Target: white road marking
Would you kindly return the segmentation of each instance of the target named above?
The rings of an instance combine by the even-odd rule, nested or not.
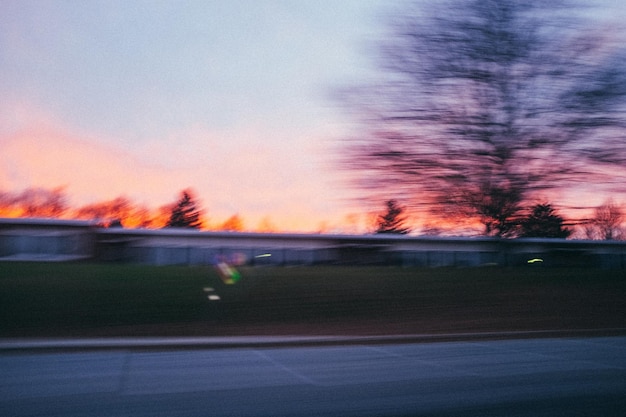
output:
[[[304,375],[275,360],[263,352],[258,350],[254,350],[255,354],[283,370],[296,377],[302,381],[308,384],[316,386],[323,386],[323,385]]]

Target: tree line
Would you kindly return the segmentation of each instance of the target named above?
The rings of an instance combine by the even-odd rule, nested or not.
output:
[[[211,226],[193,190],[188,188],[181,191],[179,196],[176,200],[153,209],[146,206],[135,203],[127,197],[120,196],[113,199],[71,208],[64,187],[48,188],[26,188],[18,192],[0,192],[0,217],[62,218],[93,221],[104,227],[149,228],[182,227],[187,228],[238,231],[244,230],[244,220],[236,213],[224,222]]]
[[[246,231],[243,219],[239,214],[235,214],[217,225],[210,225],[195,193],[190,188],[182,190],[176,200],[152,210],[147,207],[135,204],[129,199],[122,196],[112,199],[72,208],[69,204],[64,188],[28,188],[20,192],[0,192],[0,217],[61,218],[93,221],[103,227],[152,228],[187,228],[232,231]],[[592,239],[617,240],[626,239],[625,218],[623,207],[609,200],[595,209],[592,218],[579,220],[564,219],[550,203],[536,204],[527,211],[526,215],[517,219],[511,237],[528,237],[569,238],[575,233],[573,227],[579,227],[577,237]],[[370,231],[376,234],[406,234],[414,232],[408,224],[411,220],[405,207],[393,198],[385,201],[383,210],[375,216]],[[255,231],[262,232],[276,232],[276,228],[269,219],[265,217]],[[443,230],[427,229],[420,233],[434,235],[441,234]]]
[[[609,199],[595,209],[591,218],[574,221],[565,219],[558,212],[550,203],[538,203],[529,208],[524,214],[511,221],[509,237],[534,238],[568,238],[574,234],[574,226],[579,228],[578,237],[595,240],[621,240],[626,239],[626,228],[624,224],[626,219],[623,207]],[[400,205],[396,200],[386,200],[384,211],[376,217],[375,234],[408,234],[412,229],[407,226],[410,217],[406,214],[406,208]],[[431,229],[425,232],[435,236],[443,231]]]

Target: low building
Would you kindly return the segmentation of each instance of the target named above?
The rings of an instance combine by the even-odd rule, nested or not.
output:
[[[53,261],[67,261],[93,258],[95,246],[97,229],[94,223],[85,221],[30,218],[0,218],[0,260]]]
[[[595,241],[552,239],[502,239],[482,237],[432,237],[384,234],[376,235],[349,235],[219,232],[200,231],[193,229],[142,229],[102,228],[91,222],[47,219],[0,219],[0,260],[28,260],[57,261],[89,259],[101,262],[123,262],[156,265],[201,265],[222,262],[255,265],[304,265],[327,264],[391,265],[437,267],[448,266],[469,267],[485,265],[503,265],[507,266],[530,265],[584,267],[597,267],[611,269],[626,269],[626,241]]]

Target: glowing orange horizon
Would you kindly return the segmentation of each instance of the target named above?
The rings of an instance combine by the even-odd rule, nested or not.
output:
[[[168,145],[161,144],[156,151],[145,143],[143,148],[137,145],[133,152],[117,146],[103,144],[113,141],[80,134],[46,121],[29,124],[26,128],[0,135],[3,151],[0,155],[0,192],[36,186],[46,189],[62,189],[78,199],[60,218],[95,219],[105,217],[108,222],[120,217],[125,228],[163,228],[169,217],[169,204],[173,203],[182,186],[189,185],[203,197],[213,197],[205,213],[202,230],[229,230],[271,232],[338,233],[359,234],[373,231],[372,213],[359,208],[331,208],[328,202],[338,198],[328,191],[330,187],[306,169],[302,172],[297,167],[289,166],[287,172],[294,172],[292,177],[276,170],[280,164],[292,164],[288,149],[281,149],[277,156],[261,145],[253,149],[212,140],[212,133],[203,131],[193,132],[191,142],[179,147],[170,156]],[[453,231],[479,233],[483,227],[476,219],[446,220],[419,212],[411,221],[414,232],[442,231],[448,235]],[[114,206],[121,191],[128,192],[134,200],[126,212],[115,214]],[[604,197],[586,191],[571,201],[584,200],[587,206],[599,205]],[[6,206],[0,208],[0,217],[27,217],[23,209]],[[206,150],[206,142],[219,142],[216,149]],[[566,218],[571,212],[557,208]],[[44,210],[39,214],[45,217],[51,215]],[[323,202],[315,207],[314,201]]]
[[[122,196],[81,206],[74,206],[67,204],[61,209],[56,209],[59,215],[52,215],[53,209],[45,200],[41,201],[27,209],[25,205],[29,202],[20,199],[22,195],[31,190],[40,194],[46,194],[50,197],[54,196],[58,200],[66,200],[63,190],[59,188],[48,190],[41,188],[33,188],[10,194],[5,192],[4,198],[0,194],[0,217],[11,218],[51,218],[99,221],[103,227],[109,227],[116,224],[126,228],[139,228],[158,229],[166,227],[175,201],[153,208],[135,204],[129,199]],[[248,227],[245,216],[235,214],[222,221],[211,221],[202,209],[200,209],[201,230],[212,231],[247,231],[269,233],[296,231],[306,231],[295,228],[277,226],[270,216],[265,216],[260,219],[256,226]],[[324,228],[322,226],[310,232],[325,232]],[[287,220],[293,223],[299,219],[295,216]]]
[[[45,200],[27,210],[19,199],[23,192],[11,198],[0,199],[0,217],[17,218],[36,217],[87,220],[99,222],[103,227],[119,226],[132,229],[139,228],[158,229],[166,227],[175,201],[153,208],[135,204],[125,196],[81,206],[65,205],[62,210],[55,209],[58,215],[50,215],[55,210],[47,205]],[[340,223],[321,222],[315,230],[299,230],[295,228],[279,228],[269,216],[264,216],[254,227],[249,227],[244,216],[237,214],[232,215],[223,221],[211,221],[200,207],[200,230],[209,231],[225,231],[273,233],[288,232],[333,233],[360,234],[371,233],[376,229],[375,221],[380,213],[369,212],[363,215],[352,213],[345,215]],[[479,234],[483,227],[478,218],[456,218],[444,219],[420,215],[421,224],[409,215],[407,226],[413,227],[413,232],[421,232],[425,234]],[[38,189],[40,196],[48,192],[53,201],[64,200],[63,189],[57,188],[52,190]]]
[[[204,225],[205,230],[216,230],[233,215],[241,213],[241,224],[236,226],[245,230],[311,232],[342,229],[345,212],[355,212],[334,202],[342,199],[334,194],[324,171],[311,176],[313,165],[311,155],[305,155],[304,163],[286,147],[276,150],[270,149],[253,137],[262,133],[245,131],[232,133],[239,136],[238,140],[223,141],[222,135],[200,128],[181,133],[173,140],[158,140],[126,146],[113,139],[74,131],[61,125],[53,118],[38,118],[33,116],[33,120],[25,123],[23,128],[0,134],[3,151],[0,155],[0,191],[21,190],[31,187],[54,188],[62,185],[73,198],[72,207],[77,208],[114,200],[122,192],[144,207],[153,207],[173,200],[182,187],[191,186],[201,197],[209,197]],[[164,215],[153,209],[127,216],[127,227],[159,227],[165,224]],[[21,215],[10,210],[6,216],[16,217]],[[181,145],[179,135],[185,142]]]

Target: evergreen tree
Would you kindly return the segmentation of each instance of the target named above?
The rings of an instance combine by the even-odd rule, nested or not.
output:
[[[521,226],[520,237],[534,237],[557,238],[566,238],[571,234],[571,230],[564,227],[564,219],[558,215],[549,203],[535,205],[527,218],[522,221]]]
[[[388,200],[386,203],[387,209],[386,213],[378,216],[377,223],[377,228],[375,233],[379,234],[383,233],[406,234],[410,232],[410,228],[404,227],[404,223],[406,222],[406,217],[402,216],[404,208],[400,207],[395,200]]]
[[[202,224],[200,218],[201,213],[197,206],[196,202],[191,191],[189,190],[185,190],[181,192],[181,197],[172,209],[170,217],[165,227],[171,227],[194,228],[199,229]]]

